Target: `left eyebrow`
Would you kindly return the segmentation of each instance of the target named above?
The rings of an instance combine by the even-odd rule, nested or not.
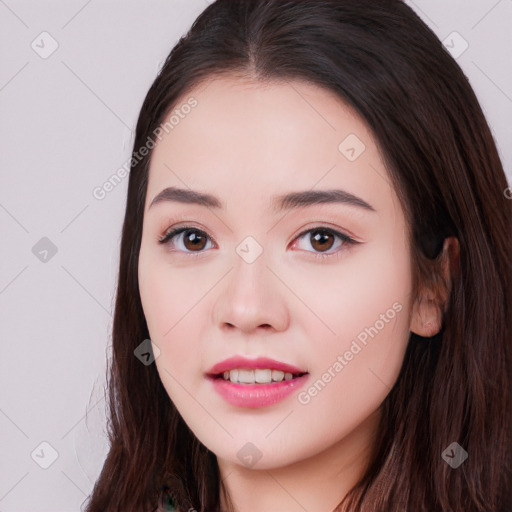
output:
[[[334,189],[332,190],[311,190],[288,193],[283,195],[271,197],[271,205],[274,212],[296,208],[306,207],[317,204],[332,203],[345,204],[351,206],[360,208],[367,211],[376,212],[375,208],[361,198],[341,189]],[[189,189],[185,189],[174,187],[169,187],[162,190],[152,201],[148,209],[159,203],[168,201],[172,201],[189,204],[195,204],[216,209],[220,209],[224,208],[224,204],[215,195],[200,192]]]
[[[312,190],[290,193],[279,196],[273,196],[271,202],[275,212],[291,209],[326,203],[339,203],[360,208],[367,211],[376,212],[375,208],[361,198],[341,189],[334,189],[330,190]]]

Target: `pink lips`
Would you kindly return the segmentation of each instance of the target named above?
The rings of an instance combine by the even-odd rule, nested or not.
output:
[[[211,382],[216,392],[233,406],[254,408],[272,405],[284,399],[308,381],[309,374],[303,370],[294,366],[267,358],[248,359],[240,356],[235,356],[214,365],[206,375],[207,379]],[[295,376],[291,380],[264,384],[240,384],[224,380],[222,373],[236,368],[241,369],[271,369],[291,373]]]

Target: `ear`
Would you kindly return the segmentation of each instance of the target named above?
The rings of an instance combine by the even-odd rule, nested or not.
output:
[[[442,327],[443,313],[446,311],[448,298],[450,294],[452,285],[452,280],[459,270],[459,246],[458,239],[454,236],[445,238],[441,255],[439,256],[438,273],[440,275],[434,277],[429,284],[424,284],[420,289],[412,308],[410,331],[422,337],[431,337],[438,333]]]

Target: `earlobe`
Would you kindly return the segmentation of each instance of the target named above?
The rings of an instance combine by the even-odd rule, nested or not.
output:
[[[439,272],[441,279],[433,279],[430,286],[424,286],[420,291],[413,305],[411,318],[410,331],[422,337],[432,337],[440,331],[442,326],[443,314],[447,309],[449,296],[451,292],[453,278],[458,274],[459,268],[459,246],[458,239],[454,236],[445,238],[439,265]]]
[[[410,331],[422,337],[432,337],[440,331],[442,323],[442,314],[441,309],[437,303],[432,299],[424,296],[420,296],[416,300],[413,306],[412,316],[411,320]]]

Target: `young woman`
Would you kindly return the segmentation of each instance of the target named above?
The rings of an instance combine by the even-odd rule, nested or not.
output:
[[[393,512],[503,512],[510,510],[512,430],[511,368],[512,202],[507,197],[507,181],[488,125],[465,75],[434,34],[406,4],[398,0],[218,0],[208,7],[172,51],[145,98],[137,125],[122,236],[110,375],[110,450],[86,512],[163,510],[261,512],[330,511]]]

